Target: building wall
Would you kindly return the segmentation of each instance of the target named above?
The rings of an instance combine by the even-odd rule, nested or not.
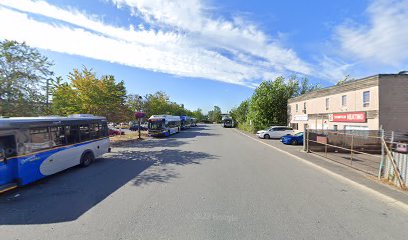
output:
[[[334,129],[336,124],[338,130],[343,130],[345,126],[360,126],[367,127],[371,130],[375,130],[379,129],[379,80],[378,76],[374,76],[342,85],[328,88],[317,91],[311,94],[306,94],[289,100],[288,106],[289,108],[289,123],[298,123],[298,131],[304,131],[304,124],[308,124],[309,129]],[[362,111],[367,113],[367,123],[357,123],[331,122],[329,119],[329,114],[338,113],[354,112],[357,111]],[[304,103],[306,103],[306,113],[308,116],[308,121],[298,121],[294,120],[295,115],[303,115]],[[370,92],[370,101],[369,106],[363,106],[363,92],[368,91]],[[346,106],[342,106],[342,96],[347,95],[347,102]],[[326,110],[326,98],[329,98],[329,105]],[[298,110],[296,113],[296,103],[298,106]]]
[[[408,75],[404,74],[399,75],[383,76],[380,79],[379,95],[380,101],[379,109],[380,113],[380,123],[386,131],[408,132]]]

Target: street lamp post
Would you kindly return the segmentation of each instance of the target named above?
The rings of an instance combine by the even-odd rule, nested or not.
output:
[[[135,116],[138,120],[138,138],[140,141],[141,137],[141,120],[145,115],[142,110],[142,104],[140,104],[139,107],[138,112],[135,113]],[[142,96],[138,96],[138,98],[141,102],[142,100]]]

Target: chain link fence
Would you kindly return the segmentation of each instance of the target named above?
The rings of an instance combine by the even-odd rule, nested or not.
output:
[[[305,134],[305,150],[324,157],[328,159],[374,176],[390,181],[403,188],[408,185],[408,135],[402,133],[366,130],[337,131],[331,130],[312,130],[308,129]]]

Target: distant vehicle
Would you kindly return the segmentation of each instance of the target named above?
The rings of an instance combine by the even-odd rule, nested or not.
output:
[[[284,126],[273,126],[268,129],[259,131],[255,134],[260,138],[264,138],[267,139],[274,138],[279,139],[284,136],[294,134],[294,132],[292,128]]]
[[[281,138],[281,142],[288,145],[303,145],[303,132],[300,132],[294,135],[290,135],[284,136]]]
[[[139,130],[139,126],[138,124],[134,124],[130,126],[129,129],[129,130],[133,131],[137,131]],[[147,127],[142,125],[140,127],[141,132],[142,131],[146,131],[147,129]]]
[[[189,116],[180,116],[181,126],[181,128],[182,130],[187,129],[191,127],[191,117]]]
[[[126,134],[122,131],[120,131],[116,129],[109,128],[108,132],[109,136],[123,135]]]
[[[195,118],[191,118],[191,125],[192,127],[196,127],[197,125],[197,119]]]
[[[107,121],[105,117],[100,117],[87,114],[77,114],[66,117],[53,116],[43,117],[31,117],[9,118],[0,119],[0,193],[27,184],[77,165],[88,166],[97,158],[110,151],[109,144]]]
[[[148,120],[148,133],[150,136],[157,137],[163,137],[180,132],[181,128],[181,119],[179,116],[165,115],[152,115]]]
[[[224,118],[223,121],[223,127],[226,128],[233,128],[235,124],[234,120],[232,118],[226,117],[228,118]]]

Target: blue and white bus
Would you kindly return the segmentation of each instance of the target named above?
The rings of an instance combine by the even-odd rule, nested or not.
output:
[[[187,129],[191,127],[191,117],[187,116],[180,116],[181,124],[181,128],[182,130]]]
[[[168,136],[172,134],[180,132],[181,126],[180,116],[164,115],[152,115],[148,120],[148,133],[150,136],[157,137],[163,137]]]
[[[94,116],[89,114],[79,114],[66,117],[52,116],[46,117],[0,118],[0,193],[24,185],[31,183],[37,180],[77,165],[88,166],[97,158],[110,151],[109,144],[108,130],[106,118]]]

